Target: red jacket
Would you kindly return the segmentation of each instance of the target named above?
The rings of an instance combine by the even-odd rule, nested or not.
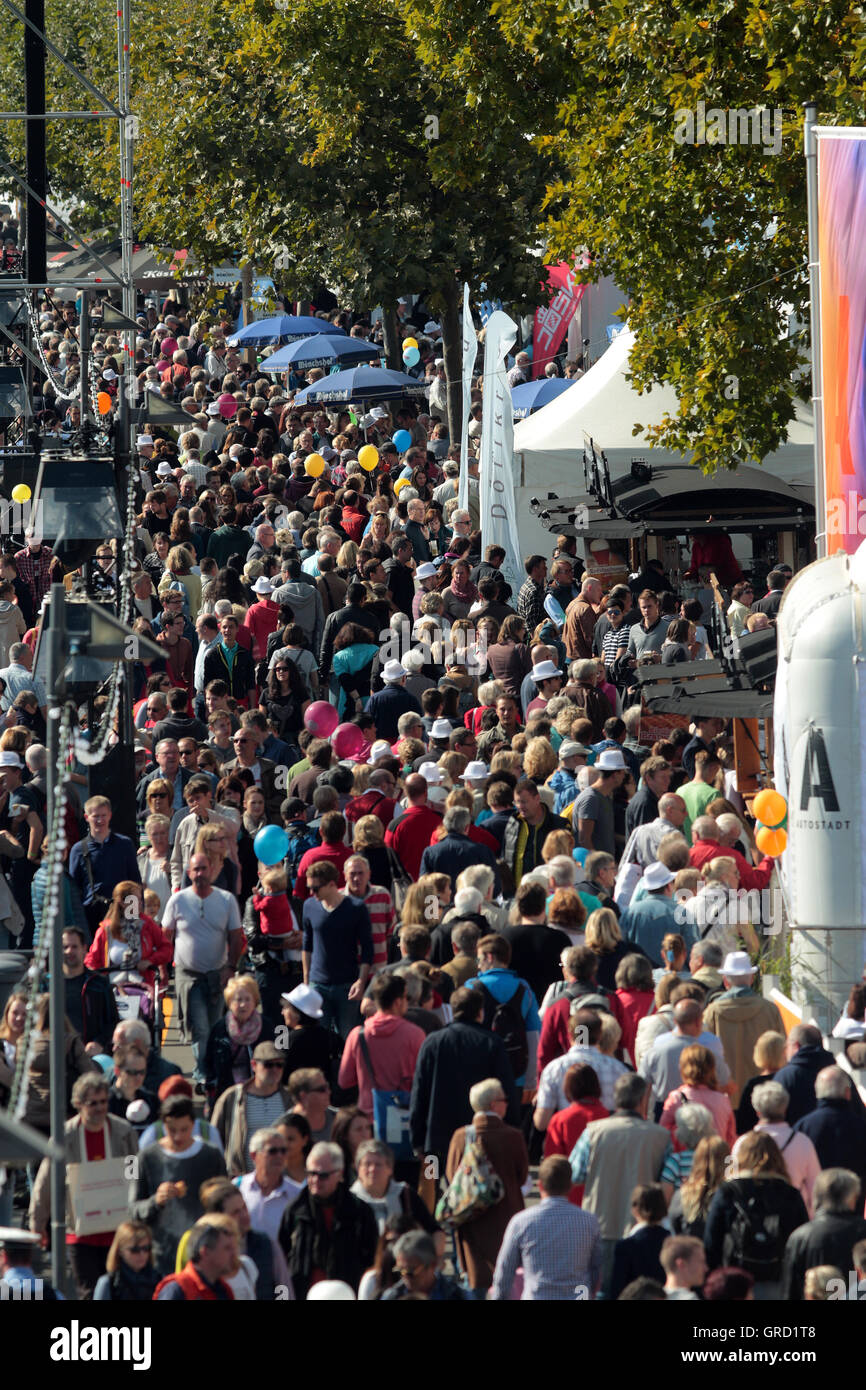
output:
[[[747,890],[762,890],[768,886],[773,871],[774,861],[765,855],[758,867],[751,866],[737,849],[720,845],[718,841],[697,840],[692,846],[689,853],[691,867],[700,869],[711,860],[718,857],[729,857],[734,859],[740,872],[740,887]]]
[[[178,1283],[183,1289],[186,1300],[191,1301],[218,1301],[215,1290],[207,1284],[197,1270],[194,1264],[190,1260],[181,1272],[166,1277],[159,1282],[153,1294],[153,1301],[157,1300],[160,1292],[167,1285],[172,1282]],[[229,1285],[220,1279],[219,1283],[230,1300],[234,1300],[234,1294]]]
[[[369,513],[345,509],[342,513],[341,522],[342,528],[354,544],[360,545],[364,530],[370,520]]]
[[[640,1020],[652,1011],[654,1003],[654,991],[639,991],[631,989],[618,989],[610,1000],[613,1012],[622,1029],[620,1048],[628,1054],[625,1059],[629,1065],[635,1065],[634,1051],[637,1028]]]
[[[546,1132],[544,1147],[544,1157],[560,1154],[569,1157],[574,1147],[587,1125],[591,1122],[608,1117],[609,1112],[597,1098],[585,1098],[579,1102],[570,1105],[553,1116]],[[570,1203],[579,1206],[583,1204],[584,1184],[572,1186],[569,1196]]]
[[[279,619],[279,606],[271,600],[266,598],[255,603],[248,609],[242,626],[249,631],[252,641],[252,654],[255,659],[262,660],[266,654],[268,636],[277,630]]]
[[[153,985],[156,968],[169,964],[172,958],[172,945],[157,922],[146,914],[142,914],[142,930],[141,939],[142,965],[137,968],[149,987]],[[85,965],[88,969],[97,971],[109,969],[109,934],[104,922],[98,928],[91,946],[85,958]]]
[[[386,829],[394,817],[397,800],[386,796],[378,789],[374,787],[369,789],[364,793],[348,802],[343,813],[345,818],[350,824],[354,824],[363,816],[372,814],[378,817]]]
[[[562,1056],[569,1051],[572,1043],[568,1033],[568,1025],[572,1000],[570,995],[564,994],[545,1009],[542,1019],[542,1029],[538,1048],[537,1073],[540,1078],[543,1068],[551,1061]]]
[[[400,861],[414,882],[419,877],[421,860],[424,851],[432,842],[434,833],[442,827],[442,817],[428,805],[409,806],[400,820],[386,831],[385,842],[394,849]]]

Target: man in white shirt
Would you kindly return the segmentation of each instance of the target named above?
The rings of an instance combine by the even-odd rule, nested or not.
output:
[[[175,980],[179,1005],[184,1019],[186,1040],[191,1042],[194,1059],[193,1080],[199,1093],[203,1093],[204,1077],[202,1065],[210,1031],[224,1013],[223,989],[245,946],[238,904],[234,895],[210,885],[211,868],[206,854],[194,854],[188,868],[193,887],[173,893],[165,910],[163,928],[175,946]]]

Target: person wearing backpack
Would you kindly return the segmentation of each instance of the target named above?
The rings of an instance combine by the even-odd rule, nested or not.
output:
[[[524,1137],[520,1130],[503,1122],[509,1101],[500,1081],[493,1077],[477,1083],[470,1089],[469,1100],[473,1113],[472,1125],[460,1127],[452,1137],[446,1164],[446,1176],[450,1184],[467,1160],[467,1149],[479,1156],[482,1165],[499,1178],[504,1192],[499,1199],[456,1227],[455,1235],[460,1266],[470,1287],[479,1295],[491,1288],[498,1253],[510,1218],[524,1209],[523,1187],[529,1174],[529,1157]]]
[[[484,1000],[483,1026],[502,1040],[511,1065],[516,1086],[523,1091],[533,1090],[537,1077],[537,1056],[541,1025],[534,993],[529,984],[510,969],[511,945],[502,935],[491,934],[481,938],[477,951],[479,974],[467,982],[467,987],[479,990]]]
[[[808,1213],[800,1192],[791,1184],[782,1154],[774,1139],[765,1132],[753,1131],[744,1137],[738,1149],[737,1176],[722,1183],[714,1196],[707,1215],[704,1239],[708,1263],[711,1269],[723,1266],[737,1266],[755,1278],[754,1295],[756,1300],[779,1300],[783,1260],[787,1240],[794,1230],[808,1222]]]

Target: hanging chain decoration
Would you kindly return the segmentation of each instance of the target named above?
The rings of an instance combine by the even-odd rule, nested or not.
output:
[[[64,866],[67,843],[64,814],[74,755],[73,730],[74,706],[66,704],[61,710],[49,710],[49,718],[56,717],[60,720],[54,794],[54,813],[50,829],[43,848],[43,866],[45,870],[45,882],[40,926],[33,957],[23,987],[27,1002],[24,1028],[16,1052],[16,1066],[11,1088],[9,1111],[17,1121],[22,1118],[27,1102],[27,1079],[33,1059],[36,1039],[36,1009],[40,983],[48,967],[53,923],[64,908]]]

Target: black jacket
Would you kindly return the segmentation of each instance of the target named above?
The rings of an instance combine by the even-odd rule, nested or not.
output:
[[[825,1098],[818,1100],[816,1108],[795,1123],[792,1128],[811,1139],[817,1152],[821,1168],[840,1167],[854,1171],[861,1179],[861,1184],[866,1178],[866,1116],[860,1108],[852,1106],[850,1100]],[[853,1094],[854,1086],[853,1079],[851,1085]]]
[[[641,1277],[646,1277],[663,1284],[666,1277],[659,1260],[661,1248],[669,1233],[664,1226],[643,1226],[626,1238],[618,1240],[615,1247],[613,1268],[609,1293],[609,1299],[616,1299],[628,1284]]]
[[[789,1124],[793,1125],[816,1108],[815,1083],[818,1073],[826,1067],[835,1065],[835,1057],[821,1045],[801,1046],[790,1062],[780,1069],[773,1079],[783,1086],[789,1095],[789,1103],[786,1117]],[[852,1082],[850,1108],[863,1115],[863,1106],[856,1087]]]
[[[519,1125],[519,1096],[515,1087],[513,1070],[501,1039],[477,1023],[456,1021],[425,1039],[418,1055],[410,1102],[410,1118],[412,1142],[415,1150],[427,1154],[446,1155],[452,1136],[457,1129],[472,1122],[472,1111],[469,1101],[469,1090],[476,1082],[490,1078],[499,1079],[509,1100],[509,1107],[505,1120],[508,1124]]]
[[[510,968],[530,985],[538,1003],[542,1002],[548,986],[561,978],[560,961],[563,950],[568,950],[572,942],[567,935],[553,926],[522,923],[502,928],[500,934],[511,944],[512,952]]]
[[[98,1042],[104,1053],[111,1054],[113,1033],[119,1021],[118,1011],[112,987],[106,977],[86,969],[81,977],[81,985],[83,1028],[81,1036],[84,1043]]]
[[[234,698],[246,702],[248,691],[256,686],[254,661],[249,651],[239,646],[230,672],[223,654],[221,645],[218,641],[205,655],[203,677],[205,688],[211,680],[218,679],[225,681],[229,688],[229,694]]]
[[[744,1177],[722,1183],[712,1200],[707,1216],[704,1239],[708,1263],[711,1269],[726,1265],[740,1265],[731,1244],[731,1234],[737,1212],[736,1198],[741,1204],[754,1195],[759,1197],[766,1212],[777,1218],[777,1232],[772,1248],[766,1251],[771,1260],[760,1273],[752,1268],[748,1271],[765,1283],[780,1278],[783,1257],[788,1238],[799,1227],[806,1224],[808,1215],[801,1193],[784,1179],[775,1176],[764,1178]]]
[[[304,1188],[294,1203],[284,1211],[277,1237],[287,1260],[296,1298],[305,1301],[315,1266],[322,1267],[327,1278],[345,1281],[356,1293],[362,1274],[373,1265],[378,1241],[378,1225],[371,1207],[357,1198],[342,1184],[338,1187],[333,1227],[327,1235],[323,1229],[317,1241],[317,1226],[312,1197],[308,1188]]]
[[[803,1301],[805,1273],[811,1268],[821,1265],[832,1265],[842,1271],[844,1278],[853,1267],[852,1254],[854,1246],[866,1237],[866,1223],[857,1211],[828,1211],[820,1210],[813,1220],[797,1228],[790,1236],[785,1251],[782,1278],[781,1300],[790,1301]]]

